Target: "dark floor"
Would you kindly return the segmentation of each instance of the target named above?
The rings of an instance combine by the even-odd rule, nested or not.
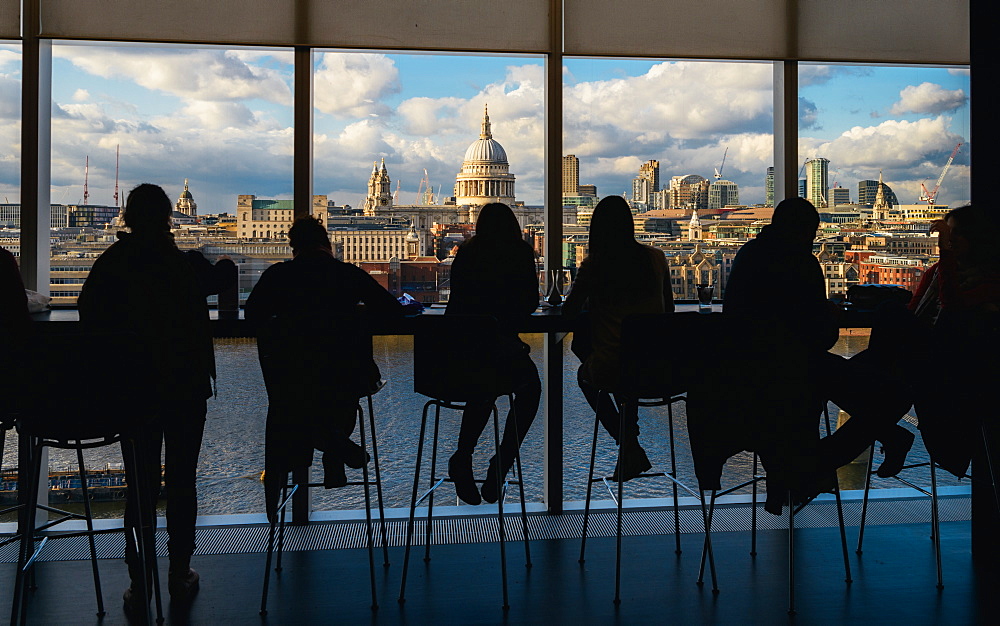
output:
[[[933,549],[926,524],[871,526],[866,532],[865,555],[849,554],[855,582],[846,586],[837,528],[804,528],[796,530],[797,617],[788,617],[787,530],[761,531],[756,560],[748,556],[749,532],[713,533],[721,594],[695,585],[702,535],[683,534],[683,555],[674,555],[672,536],[625,537],[621,606],[613,606],[615,539],[591,538],[585,567],[578,563],[579,539],[538,540],[531,544],[534,567],[526,570],[523,544],[508,544],[510,610],[506,617],[501,609],[498,543],[482,543],[434,546],[432,562],[424,564],[421,551],[413,554],[405,605],[397,603],[403,556],[402,548],[390,549],[391,567],[376,571],[380,610],[372,612],[366,550],[350,549],[285,552],[285,569],[272,580],[268,617],[258,616],[264,554],[234,554],[196,557],[192,565],[202,574],[203,588],[188,612],[169,607],[167,623],[224,624],[386,623],[415,624],[665,624],[771,624],[787,622],[806,624],[956,624],[997,623],[1000,587],[974,574],[969,549],[969,522],[942,523],[945,589],[936,590]],[[89,564],[86,560],[38,563],[38,589],[31,597],[29,624],[125,624],[119,593],[128,585],[125,567],[119,559],[100,560],[108,616],[97,619]],[[8,619],[14,564],[0,564],[0,619]],[[849,529],[849,539],[856,536],[856,527]]]

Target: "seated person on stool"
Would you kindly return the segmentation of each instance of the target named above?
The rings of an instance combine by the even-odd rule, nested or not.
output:
[[[537,369],[529,355],[530,347],[519,339],[518,330],[521,322],[535,311],[540,300],[533,249],[524,240],[517,220],[510,208],[503,203],[490,203],[482,208],[478,217],[474,236],[460,246],[451,269],[451,292],[446,314],[491,315],[499,322],[498,348],[501,354],[463,355],[468,358],[496,359],[503,363],[502,367],[512,374],[514,400],[505,423],[499,454],[491,458],[481,491],[476,488],[472,466],[472,455],[479,438],[488,423],[496,398],[491,397],[467,402],[463,413],[457,449],[449,460],[449,476],[455,485],[459,498],[468,504],[477,505],[483,500],[493,504],[499,497],[497,479],[505,477],[515,461],[515,456],[536,415],[541,395],[541,385]]]
[[[294,259],[270,266],[261,276],[246,303],[245,318],[261,330],[271,317],[290,319],[322,316],[347,317],[356,314],[358,302],[364,302],[366,314],[402,316],[402,305],[361,268],[335,258],[326,228],[315,217],[305,216],[296,219],[288,233]],[[276,507],[278,490],[284,485],[288,470],[311,466],[314,448],[323,451],[324,481],[326,488],[343,487],[347,482],[345,467],[360,468],[368,461],[368,454],[350,438],[356,426],[358,395],[352,390],[321,392],[321,398],[269,398],[266,434],[265,485],[268,513]],[[381,377],[374,360],[356,366],[369,369],[370,391],[377,390]],[[315,365],[316,360],[337,355],[312,353],[301,355],[302,362]],[[329,332],[357,332],[350,328],[331,328]]]
[[[623,481],[633,478],[652,468],[647,456],[638,441],[639,428],[636,412],[625,417],[624,432],[619,432],[621,417],[609,394],[618,390],[620,374],[621,329],[623,320],[630,315],[674,312],[674,304],[667,262],[662,252],[635,241],[633,217],[628,205],[621,196],[609,196],[600,201],[594,211],[590,230],[589,253],[580,266],[571,291],[563,308],[564,315],[572,316],[585,309],[589,311],[592,342],[592,353],[584,359],[578,374],[580,388],[603,426],[622,448]],[[615,477],[617,481],[619,468],[615,468]]]
[[[149,485],[160,485],[160,446],[165,444],[165,474],[170,565],[168,587],[173,602],[189,601],[199,587],[199,576],[189,565],[195,546],[195,525],[197,514],[196,471],[207,409],[206,399],[212,396],[212,381],[215,376],[214,350],[206,299],[213,277],[198,275],[205,267],[178,249],[170,230],[173,205],[161,187],[142,183],[129,193],[123,219],[130,232],[118,232],[118,241],[108,248],[93,265],[79,297],[78,305],[81,322],[107,322],[135,332],[150,350],[149,362],[154,364],[157,387],[147,407],[135,407],[137,415],[147,411],[155,418],[146,434]],[[126,612],[141,612],[143,600],[131,594],[141,573],[136,570],[137,551],[131,536],[126,534],[126,556],[132,585],[124,594]],[[127,501],[126,517],[132,519],[141,514],[138,503]]]
[[[743,323],[752,337],[774,339],[756,343],[753,354],[743,354],[749,375],[767,376],[769,380],[755,380],[757,388],[749,391],[767,400],[749,408],[762,420],[758,450],[770,474],[767,511],[780,513],[781,499],[788,486],[807,497],[825,488],[833,470],[852,461],[875,440],[881,441],[886,456],[878,475],[893,476],[902,469],[914,435],[896,423],[911,407],[911,400],[901,385],[889,384],[868,359],[848,360],[827,351],[837,342],[838,328],[835,306],[827,300],[822,271],[811,247],[820,220],[811,202],[801,198],[784,199],[775,209],[771,223],[741,248],[735,259],[725,292],[724,314],[737,323]],[[832,435],[819,440],[814,418],[829,399],[853,416]],[[881,381],[878,391],[859,383],[876,377]],[[783,484],[776,489],[775,478]]]

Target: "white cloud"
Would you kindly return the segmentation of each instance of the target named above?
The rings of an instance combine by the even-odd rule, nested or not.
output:
[[[209,49],[127,47],[57,46],[53,52],[56,57],[65,58],[74,65],[94,75],[106,78],[124,78],[146,88],[163,92],[190,100],[221,101],[235,101],[255,98],[288,106],[293,101],[287,74],[272,68],[248,63],[244,52]]]
[[[382,99],[400,91],[398,71],[393,60],[382,54],[344,53],[325,53],[314,76],[314,104],[319,111],[339,117],[360,117],[388,115],[391,111]]]
[[[76,102],[84,102],[90,99],[90,93],[85,89],[80,88],[76,90],[73,94],[72,99]]]
[[[890,114],[897,115],[902,115],[910,113],[937,115],[954,110],[966,105],[968,101],[968,97],[963,89],[948,90],[934,83],[926,82],[916,86],[910,84],[900,92],[900,99],[890,109]]]

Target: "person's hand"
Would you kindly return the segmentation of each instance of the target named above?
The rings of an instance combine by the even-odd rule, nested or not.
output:
[[[930,229],[930,233],[938,233],[939,250],[946,250],[951,249],[951,227],[944,218],[933,222]]]

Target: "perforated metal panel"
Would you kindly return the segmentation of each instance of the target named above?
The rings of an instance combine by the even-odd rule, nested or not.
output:
[[[284,549],[294,551],[364,548],[367,544],[364,521],[314,523],[308,526],[286,526]],[[265,552],[269,527],[263,525],[199,527],[197,555],[210,555]],[[432,545],[498,542],[498,520],[492,515],[440,518],[433,519]],[[867,525],[930,523],[930,501],[926,498],[873,498],[869,503]],[[581,510],[557,516],[530,513],[528,520],[530,540],[580,538],[584,516]],[[625,536],[674,534],[674,509],[625,509],[621,530]],[[752,508],[745,504],[717,504],[712,521],[712,532],[743,532],[751,530]],[[798,528],[836,527],[838,518],[834,499],[816,500],[796,515],[795,523]],[[50,561],[88,559],[89,553],[85,538],[68,538],[49,542],[39,560]],[[971,499],[967,495],[939,498],[940,521],[963,521],[971,518]],[[616,515],[614,509],[591,513],[588,523],[588,537],[614,537],[616,527]],[[120,534],[98,536],[96,541],[99,559],[124,558],[124,537]],[[679,508],[680,533],[703,533],[702,513],[699,506]],[[516,507],[508,507],[505,522],[506,538],[518,542],[523,536],[520,514]],[[407,520],[394,519],[386,523],[389,546],[405,546]],[[777,516],[766,513],[758,504],[757,529],[787,528],[787,515]],[[851,499],[844,502],[845,524],[857,527],[861,513],[861,500]],[[414,545],[423,545],[427,521],[417,519],[414,531]],[[0,549],[0,562],[13,562],[16,558],[16,545],[10,544]],[[157,532],[158,555],[166,556],[167,535],[164,529]],[[380,530],[376,518],[373,528],[376,544],[380,546]]]

